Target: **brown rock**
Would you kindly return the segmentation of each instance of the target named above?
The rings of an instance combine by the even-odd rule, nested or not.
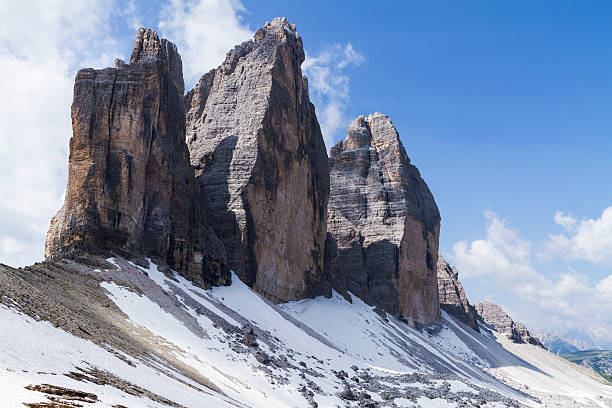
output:
[[[439,255],[437,265],[438,291],[439,291],[440,307],[454,317],[469,326],[479,333],[475,309],[469,303],[461,283],[458,278],[458,272],[455,266],[448,264],[444,258]]]
[[[483,320],[487,324],[493,327],[498,332],[504,334],[515,343],[526,343],[545,348],[541,343],[537,337],[532,336],[526,327],[521,322],[516,322],[497,304],[490,302],[477,302],[474,306],[479,318]]]
[[[278,302],[298,299],[313,295],[322,274],[324,243],[326,231],[326,208],[329,191],[329,171],[326,151],[313,106],[309,99],[306,79],[302,76],[300,66],[304,59],[302,41],[294,26],[281,17],[257,30],[253,40],[237,45],[228,55],[220,67],[203,75],[196,87],[186,95],[187,123],[187,137],[191,158],[211,224],[227,251],[229,267],[246,283],[271,300]]]
[[[202,215],[198,204],[199,194],[185,141],[185,115],[183,101],[184,90],[181,59],[174,44],[158,37],[154,31],[140,28],[138,32],[129,65],[117,60],[114,68],[80,70],[76,77],[72,110],[73,135],[70,142],[69,177],[64,205],[51,222],[45,249],[45,257],[57,257],[77,251],[95,252],[109,250],[132,254],[143,254],[164,260],[172,267],[186,274],[201,285],[227,283],[229,279],[223,249],[208,227],[202,224]]]
[[[349,291],[368,303],[407,320],[411,323],[427,324],[439,318],[439,304],[436,271],[440,218],[434,198],[416,168],[411,164],[395,128],[387,116],[377,113],[368,117],[360,116],[349,125],[347,138],[334,146],[331,151],[330,164],[331,173],[330,177],[331,189],[328,210],[328,237],[326,251],[326,272],[333,286],[340,291]]]

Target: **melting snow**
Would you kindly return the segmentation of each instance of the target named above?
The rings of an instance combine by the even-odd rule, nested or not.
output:
[[[158,402],[127,394],[113,387],[77,381],[64,375],[79,368],[98,368],[187,407],[213,406],[288,407],[309,407],[303,386],[319,389],[311,397],[321,408],[341,405],[338,395],[344,386],[335,370],[345,370],[349,377],[368,372],[383,388],[412,387],[425,391],[447,387],[451,394],[479,394],[479,388],[468,385],[475,384],[502,393],[531,406],[538,404],[492,378],[474,366],[482,367],[512,383],[527,383],[537,391],[571,393],[582,400],[593,400],[605,389],[596,382],[551,358],[552,354],[528,345],[516,346],[503,339],[494,340],[488,332],[479,334],[457,323],[444,312],[436,330],[419,331],[389,316],[377,314],[372,307],[353,296],[350,303],[335,291],[330,299],[322,297],[274,305],[245,285],[233,273],[231,286],[203,290],[175,273],[162,273],[152,261],[147,269],[120,259],[108,258],[121,274],[135,273],[147,282],[141,294],[114,282],[101,282],[108,295],[134,325],[150,333],[150,342],[168,347],[163,350],[186,367],[210,380],[225,396],[215,392],[187,377],[158,356],[146,356],[140,361],[118,350],[104,348],[4,306],[0,307],[0,344],[4,345],[0,358],[0,395],[9,396],[8,406],[17,406],[24,402],[43,402],[43,394],[23,389],[26,385],[47,383],[94,393],[104,402],[93,406],[120,405],[158,407]],[[444,399],[419,396],[417,403],[405,398],[394,398],[397,407],[457,407],[456,403]],[[255,349],[241,345],[244,324],[250,324],[257,333],[258,352],[266,353],[276,363],[265,365],[257,359]],[[428,380],[417,373],[434,373],[439,370],[455,374],[464,379]],[[382,393],[369,391],[373,400],[383,402]],[[496,408],[507,406],[500,402],[489,402],[483,407]],[[542,373],[536,372],[529,362],[548,371]],[[135,272],[136,268],[147,275],[151,280]],[[345,380],[355,388],[359,382]],[[574,392],[576,383],[582,391]],[[508,353],[505,348],[524,359]]]

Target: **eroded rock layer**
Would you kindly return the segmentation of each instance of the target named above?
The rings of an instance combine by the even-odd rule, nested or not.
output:
[[[516,322],[497,304],[490,302],[477,302],[474,306],[479,317],[486,323],[494,327],[497,332],[505,334],[509,338],[516,343],[527,343],[545,348],[541,343],[537,337],[532,336],[526,327],[521,322]]]
[[[376,113],[368,117],[360,116],[349,125],[347,138],[331,148],[330,167],[330,196],[328,208],[328,239],[326,269],[333,286],[342,291],[350,291],[368,303],[380,307],[391,314],[398,315],[412,323],[427,324],[439,318],[439,305],[436,267],[440,221],[439,211],[431,193],[416,167],[411,164],[394,126],[386,115]]]
[[[226,248],[229,266],[244,281],[269,299],[277,302],[298,299],[313,295],[321,278],[326,227],[326,208],[329,191],[329,170],[326,151],[313,106],[309,99],[306,79],[302,75],[300,67],[304,59],[302,41],[294,26],[281,17],[257,30],[253,40],[240,44],[230,51],[222,65],[204,75],[196,86],[185,98],[187,114],[187,138],[192,162],[211,224]]]
[[[70,142],[69,178],[64,205],[52,220],[45,248],[46,257],[57,257],[76,251],[94,252],[112,250],[130,254],[142,254],[161,259],[202,285],[227,283],[229,279],[223,247],[204,224],[198,202],[199,195],[185,140],[185,114],[183,100],[184,89],[181,59],[174,44],[157,36],[153,30],[139,29],[129,65],[117,60],[113,68],[80,70],[76,77],[72,110],[73,135]]]
[[[454,265],[448,264],[444,258],[439,254],[437,264],[437,271],[438,287],[440,303],[440,307],[451,315],[475,330],[479,332],[476,315],[474,308],[469,302],[466,296],[462,285],[458,277],[458,271]]]

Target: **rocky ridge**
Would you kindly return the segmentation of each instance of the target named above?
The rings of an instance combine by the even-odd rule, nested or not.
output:
[[[199,191],[189,160],[185,137],[184,89],[181,58],[174,44],[158,37],[155,31],[142,28],[138,31],[129,65],[118,59],[114,67],[100,70],[81,69],[76,76],[72,109],[73,136],[70,141],[69,176],[64,205],[52,220],[46,241],[45,254],[47,258],[57,258],[78,252],[93,253],[109,250],[132,255],[146,255],[160,259],[175,269],[184,273],[203,286],[211,284],[225,284],[230,280],[223,248],[204,222],[199,205]]]
[[[469,307],[454,268],[436,264],[440,216],[429,189],[409,160],[389,117],[378,114],[358,118],[349,128],[349,136],[332,150],[332,226],[326,235],[327,159],[306,84],[299,69],[304,54],[296,27],[279,18],[258,31],[254,40],[235,47],[221,67],[205,75],[196,89],[184,98],[189,114],[191,160],[196,159],[197,183],[185,142],[185,116],[180,58],[174,45],[146,29],[139,30],[130,64],[117,60],[113,68],[81,71],[76,80],[69,181],[65,205],[53,219],[47,242],[47,261],[17,270],[0,264],[0,312],[3,365],[0,369],[0,389],[5,406],[58,407],[88,404],[115,407],[147,405],[177,407],[215,406],[300,407],[355,405],[362,407],[435,406],[590,406],[612,403],[609,387],[595,374],[551,355],[544,348],[510,342],[515,333],[524,341],[535,344],[527,329],[485,306],[481,312],[500,332],[509,327],[509,336],[490,334],[491,323],[482,323],[482,334],[468,329],[437,309],[441,300],[467,314]],[[214,200],[230,197],[234,197],[223,205],[235,216],[236,226],[219,240],[216,233],[225,231]],[[242,246],[228,248],[229,257],[246,269],[230,280],[226,259],[226,241]],[[274,305],[251,288],[275,302],[323,293],[332,295]],[[202,135],[219,142],[211,153],[198,139]],[[219,186],[203,191],[215,177],[225,178],[226,191]],[[438,295],[436,271],[447,272]],[[330,293],[330,285],[346,296]],[[361,295],[370,306],[348,292]],[[436,324],[418,327],[438,319]]]
[[[334,146],[328,159],[314,107],[309,99],[307,81],[300,71],[304,56],[302,41],[294,25],[279,17],[258,30],[253,39],[233,48],[221,66],[207,73],[183,99],[182,63],[175,46],[149,29],[139,29],[129,65],[117,60],[113,68],[80,70],[75,85],[69,180],[65,204],[52,221],[47,238],[46,255],[49,259],[110,251],[137,258],[145,255],[167,264],[203,287],[229,284],[229,269],[266,298],[276,303],[323,295],[330,296],[332,287],[348,296],[349,292],[413,324],[429,324],[439,317],[436,269],[440,216],[431,192],[409,159],[389,118],[379,113],[357,119],[349,126],[347,139]],[[329,212],[330,176],[333,182]]]
[[[439,254],[437,264],[437,271],[438,287],[440,303],[440,307],[459,320],[473,329],[479,332],[476,313],[474,307],[469,303],[462,285],[458,277],[458,270],[454,265],[448,264],[444,258]]]
[[[443,312],[438,324],[421,331],[354,298],[351,304],[339,295],[274,305],[235,278],[229,286],[217,286],[204,291],[176,273],[146,260],[141,267],[121,257],[106,258],[87,255],[74,260],[63,259],[50,261],[17,270],[0,264],[0,336],[3,347],[0,383],[3,406],[64,407],[74,404],[114,407],[131,406],[190,407],[327,407],[470,406],[521,407],[530,406],[579,407],[608,406],[612,401],[612,390],[600,375],[559,358],[541,348],[526,344],[516,345],[505,336],[469,330]]]
[[[299,299],[317,294],[317,285],[321,281],[326,230],[326,209],[329,191],[329,170],[326,151],[314,108],[309,99],[307,80],[302,75],[300,66],[304,59],[302,40],[295,27],[284,18],[277,18],[258,30],[251,41],[244,42],[230,51],[221,66],[203,75],[197,86],[184,97],[187,114],[187,137],[191,158],[201,190],[201,196],[216,233],[226,248],[229,266],[244,281],[270,300],[277,302]]]
[[[316,330],[315,322],[300,314],[299,302],[286,303],[279,307],[264,299],[237,279],[229,286],[202,290],[171,271],[161,272],[157,265],[138,266],[120,257],[106,259],[95,256],[84,256],[76,260],[54,260],[18,270],[0,265],[0,319],[8,330],[0,332],[0,340],[5,344],[0,372],[0,391],[11,390],[2,396],[4,407],[7,395],[17,395],[17,403],[7,406],[22,406],[21,402],[32,402],[32,407],[64,408],[73,403],[108,407],[137,406],[184,407],[326,407],[352,405],[374,408],[405,406],[408,401],[418,405],[425,401],[438,404],[469,404],[471,400],[492,402],[501,407],[518,407],[521,395],[459,358],[450,361],[444,348],[433,354],[427,347],[436,347],[429,336],[390,316],[382,317],[365,305],[352,305],[343,299],[324,299],[335,305],[326,312],[334,314],[346,309],[353,322],[352,333],[358,333],[362,324],[370,324],[373,338],[364,338],[364,350],[355,349],[331,337],[340,332]],[[319,298],[304,300],[314,307],[322,305]],[[373,367],[371,363],[374,355],[385,368]],[[18,338],[19,342],[7,342],[9,337]]]
[[[479,318],[489,325],[493,326],[496,331],[504,334],[511,340],[516,343],[528,343],[545,349],[537,337],[532,336],[526,327],[521,322],[516,322],[497,304],[490,302],[477,302],[474,306]]]
[[[440,222],[440,215],[432,194],[415,166],[411,164],[396,129],[386,115],[376,113],[367,117],[361,115],[349,125],[346,139],[333,146],[330,155],[330,194],[327,226],[326,271],[334,287],[341,292],[349,291],[365,301],[414,324],[428,324],[439,318],[438,288],[436,267]]]

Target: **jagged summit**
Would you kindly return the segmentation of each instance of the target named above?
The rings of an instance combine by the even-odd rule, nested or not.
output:
[[[300,36],[297,30],[296,25],[291,23],[284,17],[277,17],[270,22],[266,22],[263,26],[258,29],[254,36],[254,41],[261,41],[269,34],[274,33],[277,35],[286,36],[290,36],[300,38]]]
[[[153,61],[164,58],[165,54],[162,50],[162,42],[169,45],[169,43],[166,39],[160,40],[156,32],[156,31],[146,28],[140,28],[138,29],[133,49],[130,60],[130,63]],[[175,46],[174,51],[178,54]]]
[[[233,48],[219,67],[203,75],[197,85],[185,97],[187,116],[187,142],[206,211],[215,221],[213,227],[227,250],[229,266],[242,280],[273,301],[294,300],[317,294],[316,288],[321,279],[326,228],[326,208],[329,191],[329,171],[326,151],[322,136],[300,67],[304,57],[302,41],[295,29],[285,18],[278,18],[259,29],[253,39]]]
[[[47,237],[45,252],[47,258],[61,257],[75,252],[96,253],[108,250],[130,255],[145,255],[162,260],[202,285],[227,283],[229,278],[224,251],[205,223],[199,205],[199,190],[190,164],[185,138],[184,90],[181,59],[174,44],[158,37],[154,31],[142,28],[137,33],[130,65],[117,60],[114,68],[80,70],[76,76],[72,109],[73,135],[70,142],[69,177],[64,205],[53,219]]]
[[[507,335],[510,340],[516,343],[527,343],[545,348],[541,343],[537,337],[532,336],[526,327],[521,322],[516,322],[498,305],[492,302],[486,301],[484,302],[479,302],[474,305],[476,311],[481,319],[486,323],[494,327],[497,332]]]
[[[184,93],[184,83],[182,69],[182,61],[176,45],[164,38],[160,39],[155,31],[147,28],[139,28],[134,44],[130,60],[130,64],[141,63],[147,63],[160,61],[163,69],[167,71],[169,79],[173,82],[175,87]]]
[[[370,148],[375,147],[372,145],[375,136],[372,133],[371,125],[375,121],[384,122],[385,126],[389,126],[388,130],[392,130],[390,135],[377,132],[376,137],[377,140],[390,136],[391,139],[395,138],[399,142],[399,135],[393,124],[388,116],[378,112],[367,116],[361,115],[354,119],[347,127],[347,136],[345,140],[338,141],[336,145],[332,147],[332,151],[331,156],[335,156],[334,151],[350,150],[362,148]],[[406,161],[410,162],[409,157]]]
[[[65,203],[52,221],[47,240],[47,261],[17,270],[0,264],[0,338],[1,345],[0,391],[2,406],[63,406],[264,407],[268,408],[352,406],[367,407],[434,406],[612,406],[612,392],[600,376],[529,344],[513,344],[516,339],[538,345],[523,326],[512,321],[497,305],[477,304],[486,323],[479,321],[481,333],[467,328],[474,316],[454,268],[437,256],[440,216],[431,192],[408,157],[391,119],[380,113],[358,117],[349,125],[346,139],[334,146],[329,160],[301,68],[305,50],[294,25],[279,17],[258,30],[252,40],[234,47],[220,66],[205,75],[185,97],[180,56],[175,45],[145,27],[138,31],[129,65],[117,59],[112,68],[80,70],[75,80],[68,183]]]
[[[330,177],[331,189],[328,210],[328,236],[326,266],[327,274],[335,287],[342,292],[349,291],[369,303],[416,324],[428,324],[440,317],[436,271],[440,217],[438,209],[432,195],[415,166],[411,165],[397,131],[388,116],[376,113],[368,116],[359,116],[348,127],[346,139],[337,143],[330,151]]]

